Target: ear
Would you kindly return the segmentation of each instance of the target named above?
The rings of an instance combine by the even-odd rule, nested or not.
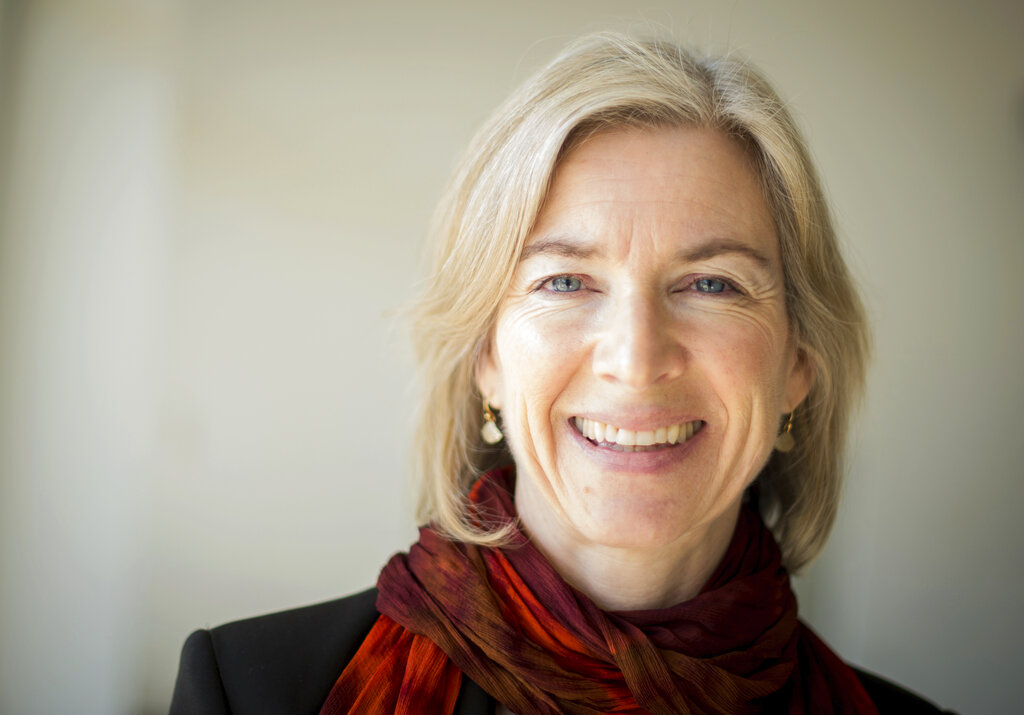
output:
[[[816,371],[815,364],[806,350],[798,346],[794,351],[786,381],[785,412],[792,412],[806,397],[814,382]]]
[[[494,350],[492,340],[488,339],[484,344],[476,361],[475,376],[478,389],[481,395],[493,408],[498,409],[502,408],[503,382],[503,376],[501,367]]]

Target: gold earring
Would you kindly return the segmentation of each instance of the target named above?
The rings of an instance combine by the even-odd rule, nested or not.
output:
[[[790,452],[795,447],[795,439],[792,434],[793,418],[794,412],[790,412],[781,432],[777,437],[774,446],[775,450],[784,453]]]
[[[483,403],[484,417],[484,422],[480,430],[481,436],[486,443],[492,445],[499,443],[503,438],[503,434],[496,421],[496,417],[486,399]]]

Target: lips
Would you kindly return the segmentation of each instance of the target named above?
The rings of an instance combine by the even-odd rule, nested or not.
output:
[[[652,430],[633,430],[621,428],[594,420],[577,416],[572,419],[573,425],[582,435],[595,444],[619,451],[652,451],[683,443],[703,428],[704,422],[700,420],[663,426]]]

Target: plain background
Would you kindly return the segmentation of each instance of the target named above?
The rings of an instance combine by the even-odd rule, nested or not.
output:
[[[417,289],[419,241],[448,173],[473,131],[508,92],[576,35],[601,28],[666,33],[704,50],[739,52],[761,67],[796,111],[825,179],[851,265],[860,282],[875,325],[876,351],[867,399],[854,437],[846,501],[830,547],[798,584],[804,617],[843,655],[965,713],[1019,713],[1022,700],[1024,566],[1024,440],[1018,415],[1024,396],[1024,5],[1013,0],[881,2],[585,0],[497,2],[107,1],[0,3],[0,396],[0,713],[156,713],[166,711],[182,641],[196,627],[335,597],[371,585],[387,557],[413,540],[408,459],[411,364],[404,334],[390,314]]]

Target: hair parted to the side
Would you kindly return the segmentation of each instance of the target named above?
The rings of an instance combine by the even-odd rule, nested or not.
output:
[[[622,127],[696,126],[720,129],[745,145],[755,163],[776,225],[785,276],[787,311],[796,344],[813,366],[815,375],[809,397],[797,408],[792,431],[798,444],[790,453],[775,452],[758,479],[758,503],[783,552],[785,565],[794,572],[814,558],[824,545],[837,511],[849,417],[861,393],[870,341],[860,300],[841,256],[822,189],[798,129],[777,94],[749,64],[732,58],[699,58],[668,41],[638,41],[620,34],[600,33],[576,41],[500,106],[471,142],[438,209],[432,232],[433,258],[426,290],[412,310],[413,336],[419,364],[422,395],[414,456],[421,483],[417,518],[457,540],[495,546],[507,538],[507,525],[471,522],[465,492],[480,472],[511,456],[481,440],[482,400],[476,388],[475,370],[525,242],[538,215],[560,156],[595,132]]]

